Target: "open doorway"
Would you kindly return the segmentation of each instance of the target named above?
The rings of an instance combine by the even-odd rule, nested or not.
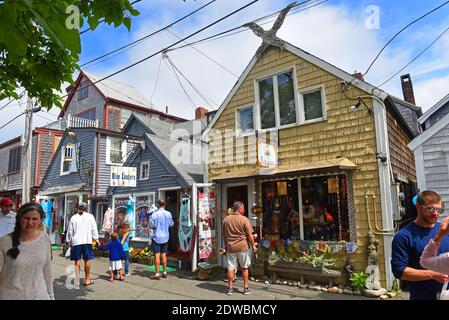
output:
[[[248,212],[249,208],[248,205],[248,188],[246,185],[238,186],[227,187],[227,208],[232,208],[235,201],[240,201],[244,204],[245,208],[245,216],[249,217],[248,216]]]
[[[170,237],[169,235],[168,250],[171,253],[177,253],[178,235],[178,230],[179,202],[180,204],[179,197],[179,190],[166,190],[165,193],[165,209],[171,213],[174,222],[174,226],[169,229]]]

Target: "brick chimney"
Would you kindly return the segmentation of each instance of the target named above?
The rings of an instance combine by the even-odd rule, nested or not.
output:
[[[414,94],[412,82],[410,75],[411,74],[406,74],[399,77],[401,78],[401,82],[404,99],[405,101],[410,103],[414,105],[416,104]]]
[[[202,107],[198,107],[197,109],[196,107],[195,114],[195,119],[200,119],[206,116],[206,114],[208,111],[208,110]]]
[[[73,85],[70,85],[65,89],[68,94],[74,89]]]
[[[358,79],[364,81],[364,78],[362,73],[360,72],[354,71],[353,76]]]

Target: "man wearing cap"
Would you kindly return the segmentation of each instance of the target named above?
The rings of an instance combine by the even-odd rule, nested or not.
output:
[[[78,206],[78,213],[73,216],[70,220],[67,235],[67,240],[71,247],[71,255],[70,260],[75,261],[76,273],[76,286],[79,282],[80,267],[81,259],[84,259],[85,279],[84,285],[89,286],[95,283],[90,278],[90,260],[93,260],[94,256],[92,245],[92,241],[97,241],[98,235],[97,225],[94,216],[86,211],[88,205],[84,202],[80,202]]]
[[[10,233],[14,231],[16,220],[16,213],[12,211],[13,206],[13,202],[10,197],[6,197],[1,199],[0,204],[1,213],[0,214],[0,237],[1,237]]]

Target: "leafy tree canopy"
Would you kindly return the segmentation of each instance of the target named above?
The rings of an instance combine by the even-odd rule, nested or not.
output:
[[[17,99],[19,96],[16,91],[21,87],[27,90],[29,97],[34,98],[39,105],[48,109],[53,106],[62,107],[62,100],[57,93],[65,81],[72,83],[73,75],[79,69],[78,62],[81,51],[80,38],[80,28],[87,24],[93,31],[102,21],[115,27],[123,25],[129,30],[131,26],[131,16],[138,16],[140,12],[133,8],[129,0],[59,0],[55,1],[45,0],[0,0],[0,100],[7,98]]]

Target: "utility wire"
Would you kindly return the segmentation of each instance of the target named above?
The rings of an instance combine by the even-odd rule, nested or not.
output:
[[[212,58],[189,43],[185,41],[182,41],[191,47],[193,49],[211,61],[235,77],[238,78],[238,76],[227,68],[222,65]],[[166,31],[170,33],[176,37],[176,38],[181,39],[178,35],[171,31],[172,30],[167,29]]]
[[[207,29],[218,23],[239,12],[259,1],[260,0],[253,0],[253,1],[237,9],[221,18],[200,29],[178,41],[150,55],[134,63],[116,71],[111,74],[100,79],[87,85],[85,88],[93,85],[109,78],[127,70],[155,56],[171,48],[185,40],[186,40]],[[67,97],[73,94],[81,90],[79,89],[68,94],[61,97],[63,98]]]
[[[7,126],[8,125],[12,122],[16,120],[18,118],[27,113],[27,111],[25,111],[21,113],[12,119],[10,120],[6,123],[0,127],[0,130]]]
[[[17,99],[12,99],[4,105],[1,108],[0,106],[0,111],[7,107],[9,105],[14,101],[19,100],[23,97],[26,91],[27,90],[23,90],[19,95],[19,98]]]
[[[157,71],[156,77],[155,84],[152,94],[150,98],[150,102],[151,100],[154,95],[156,91],[157,86],[159,77],[160,69],[162,61],[162,55],[161,55],[158,68]]]
[[[218,104],[216,103],[211,99],[201,93],[193,84],[181,71],[174,63],[166,53],[164,56],[164,57],[171,65],[184,79],[193,89],[206,103],[206,104],[210,104],[212,102],[217,108],[218,106]]]
[[[407,64],[397,72],[381,84],[376,87],[380,87],[392,80],[395,77],[416,60],[423,54],[431,47],[445,34],[449,31],[449,27],[448,27],[433,41],[416,56]]]
[[[389,44],[402,32],[415,23],[419,21],[434,12],[438,10],[444,6],[449,3],[449,1],[447,1],[435,8],[409,23],[395,34],[382,48],[371,63],[363,75],[364,76],[368,73],[371,68],[380,55]]]
[[[185,19],[206,7],[216,1],[217,0],[212,0],[204,5],[188,14],[177,20],[164,27],[157,30],[149,34],[130,43],[114,50],[94,59],[91,60],[85,63],[80,66],[81,67],[85,66],[110,55],[117,52],[127,48],[131,46],[136,45],[170,27]]]

